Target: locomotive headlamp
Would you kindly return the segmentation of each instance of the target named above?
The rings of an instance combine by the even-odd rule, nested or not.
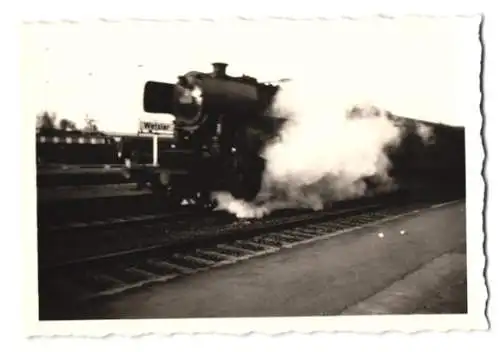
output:
[[[158,179],[161,185],[166,186],[169,184],[170,180],[170,174],[168,171],[164,170],[160,172],[158,176]]]

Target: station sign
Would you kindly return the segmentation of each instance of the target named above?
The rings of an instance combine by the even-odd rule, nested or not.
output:
[[[163,134],[170,135],[174,133],[174,126],[173,122],[167,122],[147,121],[141,120],[139,124],[139,133],[144,133]]]

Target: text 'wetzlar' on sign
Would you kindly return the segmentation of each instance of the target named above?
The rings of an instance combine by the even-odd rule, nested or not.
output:
[[[154,122],[141,121],[140,124],[140,131],[156,132],[161,133],[172,133],[173,129],[173,127],[172,123],[168,123]]]

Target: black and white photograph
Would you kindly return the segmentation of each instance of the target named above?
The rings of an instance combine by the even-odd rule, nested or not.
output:
[[[374,16],[325,20],[245,19],[173,21],[126,20],[23,23],[21,30],[22,116],[33,125],[27,148],[32,148],[33,180],[36,185],[36,223],[31,234],[25,234],[27,272],[32,286],[31,322],[34,331],[77,334],[168,332],[335,331],[406,331],[486,328],[486,298],[482,218],[484,183],[481,175],[484,154],[481,142],[480,79],[481,67],[480,16],[423,17],[411,15],[395,17]]]

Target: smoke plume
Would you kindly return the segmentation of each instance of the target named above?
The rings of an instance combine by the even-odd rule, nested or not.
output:
[[[374,193],[388,191],[396,187],[389,175],[390,163],[385,151],[390,147],[397,147],[401,140],[403,129],[390,119],[387,112],[372,105],[348,105],[343,102],[336,102],[329,92],[318,92],[310,89],[311,85],[291,81],[281,88],[272,106],[272,113],[276,116],[288,118],[279,138],[267,146],[262,155],[266,160],[267,164],[259,194],[253,202],[249,203],[233,198],[230,194],[222,193],[214,194],[219,209],[228,211],[241,218],[262,217],[277,209],[288,208],[309,208],[320,211],[326,202],[354,198]],[[430,136],[430,131],[422,128],[421,133],[426,136]]]

